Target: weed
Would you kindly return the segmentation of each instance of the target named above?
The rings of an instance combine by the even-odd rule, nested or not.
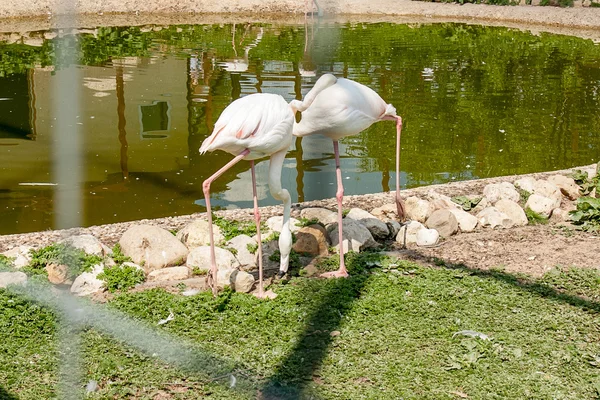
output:
[[[238,254],[238,250],[232,247],[224,247],[224,249],[230,252],[235,256]]]
[[[178,231],[177,229],[172,229],[168,231],[170,232],[170,233],[175,236],[177,235]]]
[[[32,262],[22,270],[33,275],[46,274],[45,267],[49,264],[53,263],[66,265],[68,269],[68,277],[73,278],[84,272],[89,272],[95,264],[99,264],[102,260],[102,256],[86,254],[84,251],[65,244],[53,244],[39,250],[31,250]]]
[[[457,197],[452,197],[451,200],[455,203],[461,206],[464,211],[469,211],[473,208],[480,202],[482,198],[473,198],[471,199],[465,196],[455,196]]]
[[[272,232],[270,235],[263,239],[262,238],[262,243],[266,243],[272,241],[278,241],[279,239],[280,233],[278,232]]]
[[[248,243],[247,246],[247,250],[252,254],[256,254],[256,253],[258,249],[258,244],[256,243]]]
[[[533,225],[538,224],[547,224],[549,219],[533,211],[529,208],[526,208],[524,211],[529,223]]]
[[[573,172],[571,176],[580,187],[580,192],[583,196],[587,196],[589,194],[595,189],[600,193],[600,176],[598,175],[590,179],[588,176],[587,172],[578,169]]]
[[[192,269],[192,276],[204,276],[208,274],[208,269],[202,269],[196,266],[195,265]]]
[[[577,225],[580,230],[591,232],[600,232],[600,199],[585,196],[577,199],[576,205],[576,209],[569,212],[573,224]]]
[[[144,282],[145,278],[145,274],[143,270],[129,265],[117,265],[112,267],[105,267],[104,271],[99,274],[97,278],[105,282],[104,286],[112,293],[119,290],[121,291],[129,289],[140,283]]]
[[[130,262],[134,261],[129,257],[123,254],[122,249],[119,243],[117,243],[113,246],[112,250],[112,254],[111,257],[114,261],[116,264],[120,265],[124,263],[125,262]]]
[[[4,255],[0,254],[0,269],[7,269],[11,267],[12,267],[12,258],[10,258]]]
[[[322,226],[325,226],[316,218],[314,218],[310,219],[301,217],[298,219],[298,223],[296,223],[296,226],[300,227],[304,227],[316,224],[318,224]]]
[[[342,217],[345,218],[348,214],[350,211],[350,209],[343,209],[342,212]]]
[[[219,227],[223,236],[225,241],[231,240],[233,238],[240,235],[244,234],[250,236],[254,236],[257,232],[255,223],[251,222],[244,222],[230,221],[223,218],[217,216],[213,214],[213,223]]]
[[[519,188],[516,189],[518,190],[520,197],[520,201],[524,204],[527,202],[532,193],[529,192],[529,191]]]

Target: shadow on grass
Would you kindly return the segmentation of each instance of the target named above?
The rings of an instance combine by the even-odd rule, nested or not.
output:
[[[513,285],[519,288],[543,297],[559,301],[584,310],[600,313],[600,303],[596,301],[580,296],[568,293],[554,288],[538,279],[530,277],[507,273],[499,270],[485,270],[469,266],[461,263],[455,264],[440,258],[434,258],[433,263],[438,266],[456,270],[467,271],[472,275],[487,279],[493,279]],[[433,261],[430,257],[413,250],[406,250],[402,253],[409,256],[412,261],[428,264]]]
[[[311,314],[307,316],[305,327],[296,346],[290,352],[283,362],[278,366],[273,374],[265,383],[260,391],[260,398],[266,400],[307,398],[307,386],[315,380],[315,372],[319,367],[326,356],[327,351],[335,337],[332,333],[338,329],[345,313],[352,308],[353,303],[360,298],[361,293],[369,279],[369,275],[354,271],[349,267],[351,276],[346,279],[338,279],[330,280],[319,290],[306,294],[313,297],[318,296]],[[310,398],[315,399],[319,397],[311,393]]]
[[[18,397],[15,396],[6,391],[5,389],[0,386],[0,400],[18,400]]]

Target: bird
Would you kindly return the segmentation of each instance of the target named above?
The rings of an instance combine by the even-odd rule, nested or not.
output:
[[[260,231],[260,215],[258,206],[254,160],[266,157],[270,157],[268,182],[271,194],[276,199],[282,201],[284,206],[283,225],[279,238],[280,260],[280,269],[287,269],[292,245],[292,236],[290,228],[291,195],[281,184],[281,173],[285,156],[293,140],[292,131],[295,113],[283,97],[277,94],[255,93],[235,100],[227,106],[218,119],[211,135],[204,140],[199,150],[201,154],[217,150],[225,151],[235,156],[232,160],[203,182],[203,188],[206,204],[209,229],[211,253],[211,273],[208,278],[213,295],[217,295],[217,269],[215,256],[210,199],[210,184],[227,170],[244,158],[250,161],[253,190],[254,214],[257,231],[259,269],[258,298],[273,298],[277,295],[270,291],[266,292],[263,289],[262,249]]]
[[[343,189],[338,145],[338,141],[342,138],[360,133],[376,122],[390,120],[396,122],[397,137],[396,146],[396,203],[399,218],[402,222],[405,218],[404,204],[400,196],[400,177],[399,173],[400,153],[400,141],[402,126],[402,118],[396,114],[396,110],[393,105],[387,103],[371,88],[346,78],[338,78],[331,74],[324,74],[317,81],[314,86],[306,95],[303,101],[297,100],[291,100],[290,105],[295,112],[301,112],[301,121],[293,123],[293,136],[302,137],[317,134],[321,134],[332,139],[336,162],[338,218],[340,263],[339,270],[320,275],[324,277],[347,277],[348,273],[345,266],[344,259],[342,227],[342,211]]]

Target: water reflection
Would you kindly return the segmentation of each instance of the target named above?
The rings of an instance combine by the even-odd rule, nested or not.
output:
[[[199,156],[198,149],[223,109],[235,98],[258,92],[279,93],[288,100],[302,98],[322,73],[329,72],[368,84],[396,107],[405,120],[401,185],[408,186],[569,167],[591,163],[600,157],[600,48],[590,41],[555,35],[536,36],[514,30],[453,24],[413,25],[373,24],[335,25],[311,20],[306,26],[252,25],[99,28],[79,32],[76,37],[82,77],[81,113],[77,117],[83,148],[81,172],[86,225],[181,214],[203,211],[201,182],[232,158],[223,152]],[[53,61],[57,32],[32,32],[18,43],[0,45],[0,234],[52,228],[53,183],[51,173],[52,128],[58,123],[50,108],[55,100],[52,89],[56,71],[67,67]],[[340,145],[346,195],[389,190],[393,177],[395,132],[391,123],[379,123],[358,136],[345,139]],[[284,166],[282,181],[295,202],[335,196],[336,192],[332,142],[319,136],[296,140]],[[252,202],[248,164],[242,162],[213,184],[216,205],[223,207],[250,207]],[[260,204],[277,204],[268,193],[266,177],[267,160],[257,163]]]

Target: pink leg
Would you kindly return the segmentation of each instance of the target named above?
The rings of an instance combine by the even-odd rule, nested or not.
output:
[[[209,229],[211,252],[210,251],[211,259],[211,274],[208,278],[208,285],[212,288],[213,296],[217,296],[217,270],[212,222],[212,216],[210,202],[210,186],[213,181],[219,177],[226,171],[246,156],[250,151],[246,149],[223,167],[203,182],[203,188],[206,204]]]
[[[402,118],[397,116],[397,122],[396,126],[397,130],[396,156],[396,201],[398,216],[399,220],[402,222],[406,219],[404,203],[400,195],[400,154],[401,148],[400,144],[401,140],[402,122]]]
[[[343,246],[343,240],[342,221],[343,217],[342,212],[342,203],[344,191],[343,186],[340,164],[338,141],[333,141],[336,164],[337,185],[338,187],[336,195],[338,206],[338,218],[339,240],[340,266],[337,271],[322,274],[321,277],[331,278],[332,277],[345,277],[349,276],[345,266]]]

